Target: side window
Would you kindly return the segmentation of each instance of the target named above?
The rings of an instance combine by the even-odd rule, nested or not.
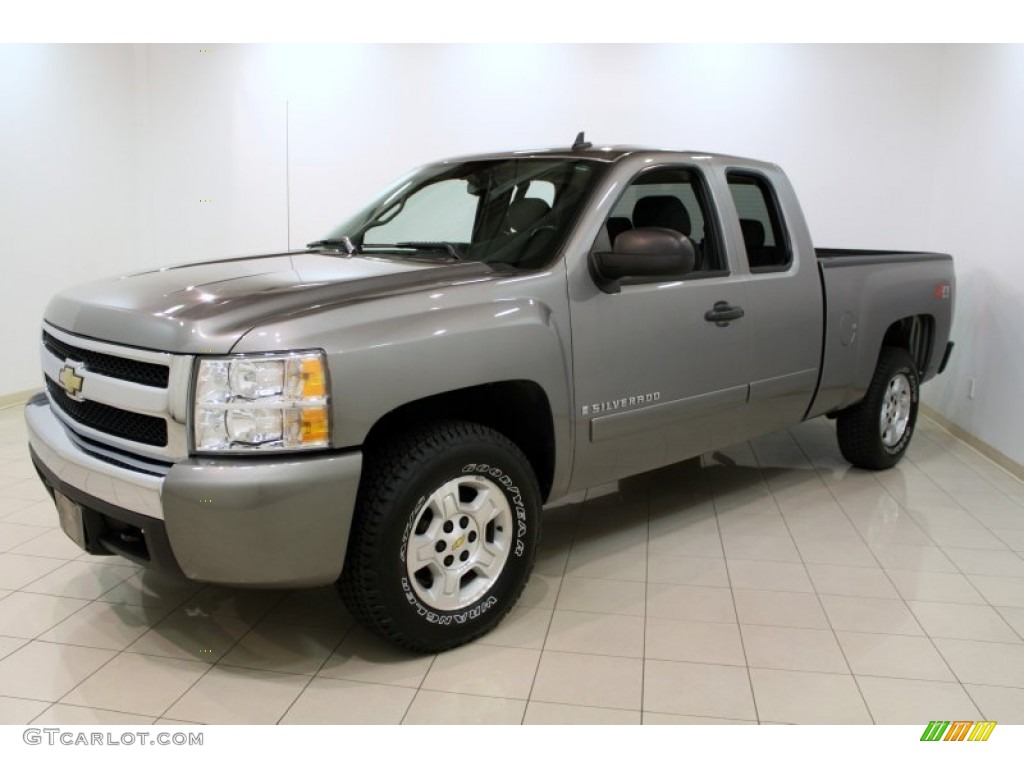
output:
[[[788,268],[792,261],[792,254],[783,230],[781,215],[772,190],[767,180],[758,175],[740,172],[728,172],[727,177],[728,185],[738,214],[749,265],[752,272],[779,271]]]
[[[620,233],[629,229],[643,227],[663,227],[679,231],[693,242],[696,254],[695,273],[722,272],[727,268],[719,248],[702,179],[697,171],[683,168],[656,168],[639,175],[625,190],[613,209],[606,223],[609,239],[612,243]]]

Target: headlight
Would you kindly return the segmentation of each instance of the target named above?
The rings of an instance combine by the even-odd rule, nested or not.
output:
[[[297,450],[323,448],[329,445],[330,429],[325,358],[322,352],[277,355],[256,355],[219,358],[201,358],[198,363],[193,414],[195,451],[238,452],[260,450]]]

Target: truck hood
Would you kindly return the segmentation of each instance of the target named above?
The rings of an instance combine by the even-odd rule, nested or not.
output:
[[[170,352],[225,354],[247,331],[278,318],[351,302],[445,286],[469,279],[474,281],[496,276],[494,269],[484,264],[417,261],[356,256],[332,256],[304,251],[238,258],[168,267],[93,282],[64,290],[52,299],[45,312],[46,321],[68,332],[118,344]]]

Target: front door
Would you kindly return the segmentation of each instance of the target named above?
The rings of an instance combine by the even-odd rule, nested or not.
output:
[[[750,378],[747,362],[750,342],[750,322],[738,313],[746,303],[746,282],[729,271],[720,228],[710,213],[708,188],[698,169],[686,167],[660,167],[645,171],[634,179],[616,203],[595,248],[608,248],[623,230],[641,227],[667,227],[690,237],[698,256],[694,272],[681,279],[622,286],[620,293],[604,294],[583,283],[571,288],[577,441],[575,487],[595,485],[685,459],[741,439]]]

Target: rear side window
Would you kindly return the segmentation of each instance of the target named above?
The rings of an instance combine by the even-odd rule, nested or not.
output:
[[[780,271],[789,267],[792,261],[792,255],[782,222],[781,215],[773,192],[767,180],[755,174],[734,171],[727,174],[727,182],[738,214],[749,265],[752,272]]]

